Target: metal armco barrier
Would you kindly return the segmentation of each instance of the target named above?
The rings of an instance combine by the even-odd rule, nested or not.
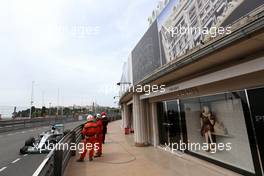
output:
[[[57,147],[49,153],[40,165],[33,175],[34,176],[63,176],[64,172],[71,157],[76,155],[76,151],[74,150],[71,151],[70,148],[64,148],[58,147],[67,144],[69,146],[73,143],[77,145],[82,139],[82,133],[81,135],[82,127],[84,125],[79,125],[62,138],[56,146],[58,146]],[[116,116],[114,117],[109,117],[109,121],[112,122],[110,121],[120,120],[122,116]]]
[[[9,131],[22,129],[31,128],[35,127],[46,126],[56,123],[64,123],[78,121],[78,118],[76,117],[48,117],[46,118],[37,118],[33,119],[15,120],[1,120],[0,123],[0,133],[3,132],[7,132]]]

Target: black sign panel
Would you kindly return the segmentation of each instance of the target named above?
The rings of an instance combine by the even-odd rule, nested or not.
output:
[[[133,78],[133,83],[135,84],[142,80],[146,75],[152,72],[161,65],[159,47],[158,33],[157,24],[155,21],[150,27],[148,30],[141,39],[132,52],[132,58]]]
[[[255,131],[256,135],[261,158],[263,166],[264,168],[264,88],[259,88],[261,89],[250,90],[248,91],[248,95],[251,111],[252,116],[254,124]]]

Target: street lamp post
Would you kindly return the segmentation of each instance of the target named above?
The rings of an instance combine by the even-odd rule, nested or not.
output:
[[[49,118],[51,115],[51,105],[52,103],[50,101],[49,106]]]
[[[57,117],[59,117],[59,99],[60,93],[60,89],[58,89],[58,90],[57,94],[58,92],[57,97]]]
[[[118,82],[117,85],[119,86],[123,84],[126,84],[131,85],[133,83],[129,82]]]
[[[31,94],[30,109],[29,118],[32,118],[32,107],[34,102],[33,98],[34,94],[34,81],[32,81],[32,85]]]
[[[119,98],[121,96],[114,96],[113,99]]]

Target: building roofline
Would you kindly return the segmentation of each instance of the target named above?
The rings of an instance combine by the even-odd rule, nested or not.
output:
[[[242,39],[248,38],[255,33],[259,32],[259,31],[263,30],[264,26],[264,5],[247,15],[231,24],[232,29],[232,33],[227,35],[222,36],[206,41],[204,45],[200,45],[197,47],[191,50],[186,54],[158,68],[151,73],[147,75],[140,81],[134,85],[145,85],[154,81],[170,73],[180,69],[186,66],[198,61],[202,59],[206,56],[216,51],[226,47]],[[132,93],[127,91],[120,98],[120,103],[127,99],[127,96],[131,97]]]

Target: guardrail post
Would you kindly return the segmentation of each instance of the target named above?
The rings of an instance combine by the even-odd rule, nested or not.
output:
[[[62,168],[63,162],[62,164],[63,160],[63,151],[61,150],[55,150],[54,157],[54,176],[62,176]]]
[[[71,143],[77,144],[76,143],[76,132],[74,131],[70,132],[72,133],[72,139]],[[72,150],[71,152],[71,156],[75,156],[76,154],[76,150]]]

